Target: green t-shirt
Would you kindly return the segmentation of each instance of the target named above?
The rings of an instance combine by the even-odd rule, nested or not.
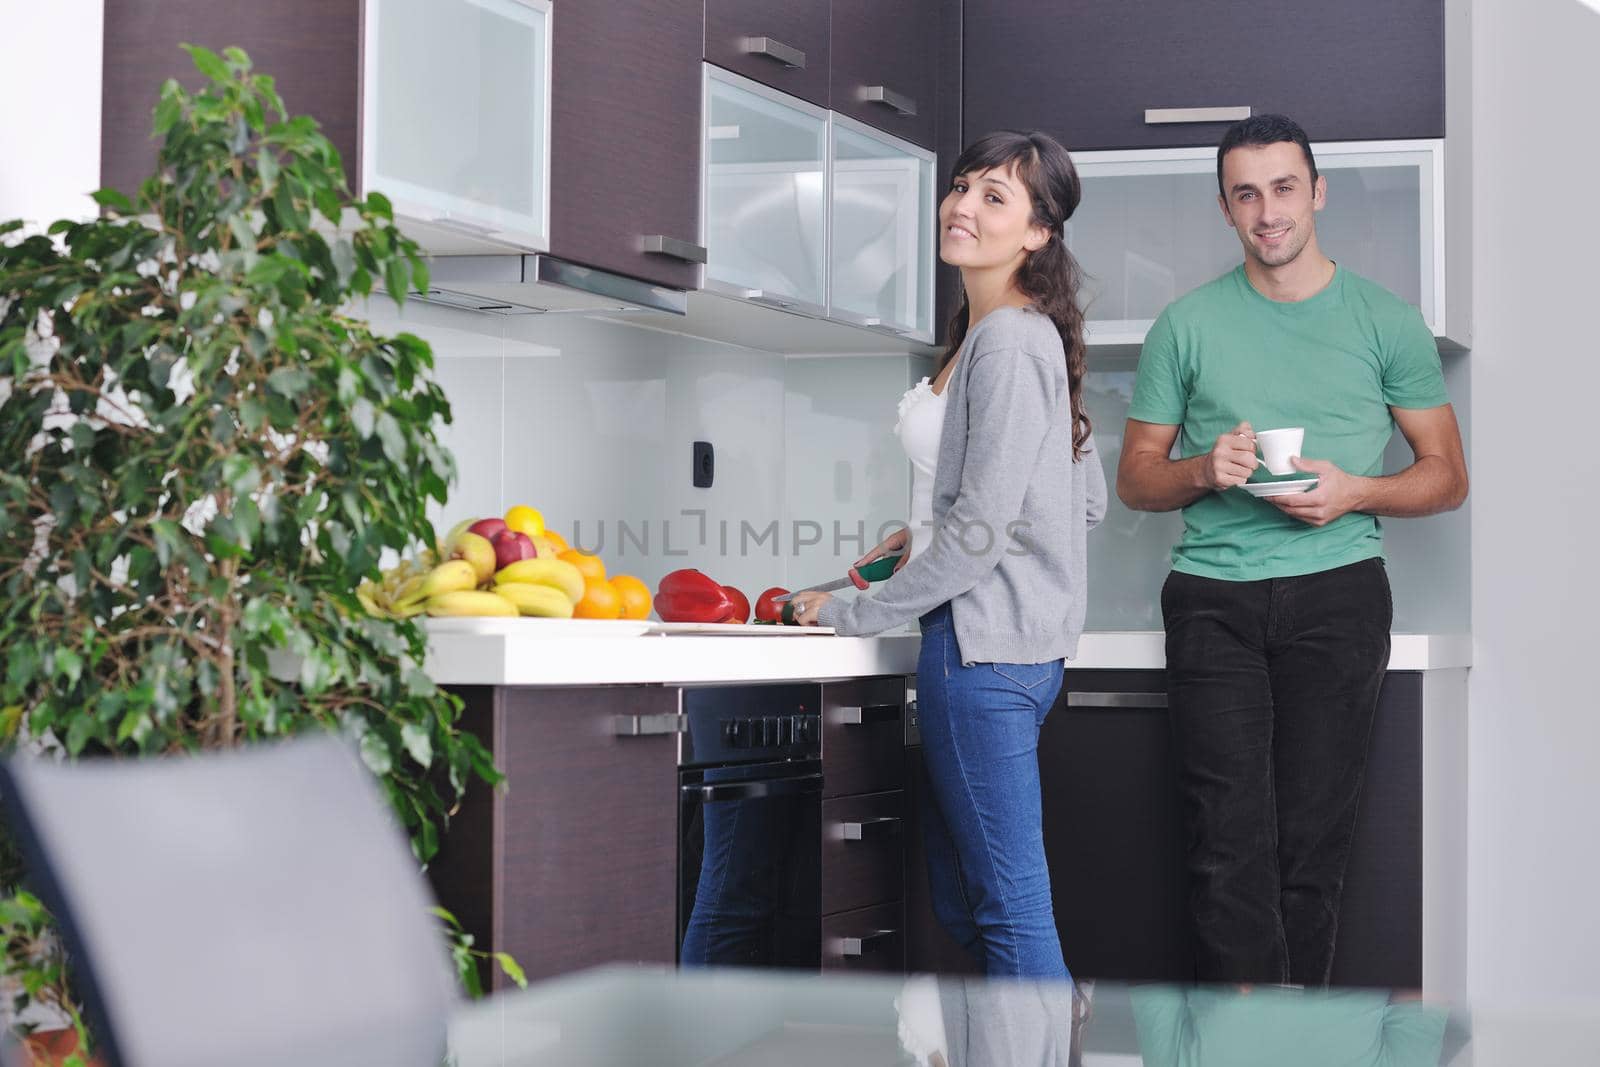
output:
[[[1448,403],[1436,342],[1416,309],[1378,285],[1339,267],[1327,288],[1302,302],[1273,302],[1253,288],[1242,265],[1170,304],[1152,327],[1143,346],[1129,418],[1148,423],[1180,426],[1179,448],[1182,459],[1209,452],[1219,436],[1245,420],[1256,430],[1304,426],[1303,457],[1328,460],[1352,475],[1377,476],[1395,424],[1389,407],[1424,409]],[[1315,573],[1384,555],[1377,518],[1353,511],[1319,529],[1287,515],[1266,500],[1232,489],[1207,493],[1183,509],[1186,531],[1172,554],[1174,570],[1210,578],[1247,581]],[[1276,480],[1261,466],[1250,481]]]

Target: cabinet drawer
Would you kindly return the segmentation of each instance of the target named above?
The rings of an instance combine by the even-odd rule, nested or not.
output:
[[[823,741],[824,797],[833,797],[898,790],[902,787],[906,683],[904,677],[896,676],[826,684],[823,688]]]
[[[829,916],[822,919],[822,972],[870,971],[904,973],[903,906],[897,902]]]
[[[904,827],[904,800],[901,791],[870,795],[835,798],[822,804],[822,913],[829,914],[903,899]]]

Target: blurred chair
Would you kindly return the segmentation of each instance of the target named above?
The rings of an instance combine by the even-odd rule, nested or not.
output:
[[[344,742],[324,736],[218,754],[141,760],[86,760],[73,764],[19,756],[0,766],[0,798],[27,865],[28,883],[55,913],[72,960],[72,969],[107,1067],[277,1067],[320,1064],[439,1067],[456,994],[453,973],[424,880],[378,785]]]

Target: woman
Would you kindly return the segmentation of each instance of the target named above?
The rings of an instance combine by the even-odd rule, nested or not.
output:
[[[935,379],[908,392],[897,431],[913,465],[912,522],[866,555],[857,565],[911,547],[896,573],[871,596],[847,601],[807,592],[795,597],[796,620],[855,635],[880,632],[920,617],[923,635],[918,670],[920,724],[933,799],[924,814],[933,904],[941,923],[995,975],[1069,978],[1055,926],[1041,831],[1037,733],[1062,684],[1064,658],[1074,654],[1085,616],[1085,534],[1103,516],[1107,489],[1080,396],[1086,361],[1075,265],[1061,231],[1080,199],[1080,184],[1067,151],[1045,134],[1004,131],[980,139],[960,156],[939,211],[941,259],[960,268],[964,295],[949,327],[949,345]]]

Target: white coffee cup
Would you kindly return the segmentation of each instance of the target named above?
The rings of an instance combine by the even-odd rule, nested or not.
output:
[[[1274,475],[1285,475],[1297,472],[1291,461],[1291,457],[1300,457],[1304,436],[1304,427],[1295,427],[1258,431],[1255,435],[1264,466]]]

